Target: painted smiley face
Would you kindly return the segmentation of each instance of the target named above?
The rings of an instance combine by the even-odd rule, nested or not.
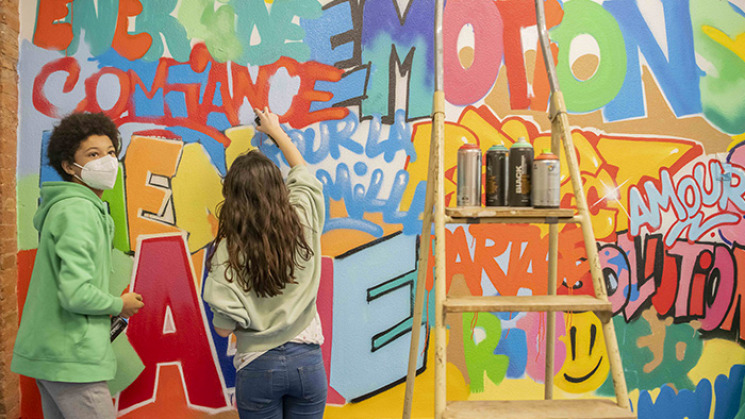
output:
[[[567,348],[567,355],[563,365],[555,379],[555,383],[559,388],[572,393],[582,393],[594,390],[601,386],[608,376],[609,368],[604,337],[602,331],[602,324],[595,314],[589,312],[583,313],[566,314],[567,334],[561,338]]]

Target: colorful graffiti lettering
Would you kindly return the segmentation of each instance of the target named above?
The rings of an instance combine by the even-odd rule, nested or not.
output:
[[[198,300],[193,268],[186,243],[182,234],[150,238],[141,236],[138,240],[138,256],[133,272],[132,290],[146,296],[152,309],[143,310],[143,316],[131,321],[126,336],[143,359],[145,369],[130,386],[121,393],[118,400],[118,409],[124,413],[154,400],[157,386],[157,371],[162,364],[177,364],[182,372],[185,390],[189,404],[204,409],[218,410],[229,406],[219,371],[211,360],[216,358],[201,304]],[[159,261],[165,254],[171,262],[182,262],[165,264]]]
[[[86,40],[97,46],[93,53],[99,52],[111,46],[130,60],[145,59],[161,56],[164,46],[161,39],[165,39],[168,49],[177,57],[186,58],[191,39],[206,40],[211,55],[221,61],[232,60],[243,64],[250,62],[257,64],[271,63],[281,56],[291,57],[305,62],[309,57],[307,46],[291,41],[301,41],[304,36],[302,28],[292,21],[294,17],[315,19],[321,11],[318,2],[283,2],[269,11],[262,1],[255,1],[213,9],[215,2],[207,0],[181,4],[177,17],[171,15],[179,2],[174,0],[152,4],[135,0],[126,0],[118,2],[103,1],[94,10],[87,2],[73,1],[39,0],[33,40],[38,47],[74,52],[82,32],[87,32]],[[260,42],[251,45],[250,51],[237,39],[251,39],[252,30],[258,31]],[[134,32],[129,31],[128,19],[134,19]]]
[[[255,76],[249,75],[249,68],[232,63],[219,63],[212,58],[203,43],[193,48],[187,62],[178,62],[173,59],[162,58],[156,63],[139,63],[133,66],[114,53],[108,52],[99,58],[105,67],[84,80],[80,80],[81,66],[74,57],[62,57],[45,65],[33,82],[34,105],[39,112],[50,117],[59,117],[60,111],[48,98],[48,80],[55,72],[67,73],[66,83],[60,93],[71,92],[81,81],[85,87],[85,96],[75,107],[76,111],[104,112],[121,123],[136,122],[163,123],[209,136],[226,145],[228,141],[219,131],[250,120],[245,114],[253,114],[251,107],[288,107],[280,119],[296,127],[302,127],[321,120],[338,119],[347,115],[348,109],[334,108],[309,111],[313,101],[327,101],[332,97],[331,93],[314,90],[314,84],[319,81],[335,82],[341,77],[341,70],[313,62],[302,63],[289,58],[283,58],[259,68]],[[289,98],[275,97],[272,92],[270,78],[278,74],[300,79],[297,93],[289,99],[289,106],[283,102]],[[101,83],[108,83],[111,77],[103,76],[113,76],[120,90],[111,108],[103,109],[99,101],[97,92]],[[142,73],[151,74],[151,80],[143,81],[141,77]],[[241,109],[248,102],[248,110]]]
[[[362,401],[403,380],[408,366],[408,339],[402,339],[412,331],[413,297],[416,274],[417,251],[414,245],[417,238],[397,233],[377,240],[361,248],[355,249],[334,258],[334,275],[344,281],[335,281],[334,318],[333,328],[337,340],[332,345],[337,348],[345,347],[349,350],[333,350],[331,354],[331,386],[348,401]],[[361,259],[369,257],[390,262],[375,270],[359,271],[356,267]],[[421,368],[425,363],[421,351],[416,365]],[[426,325],[421,330],[421,335],[426,336]],[[351,370],[357,371],[352,375],[343,373]],[[366,380],[355,379],[362,374]],[[426,345],[426,339],[421,339],[422,345]]]
[[[704,343],[695,337],[694,328],[687,324],[673,324],[672,319],[659,319],[654,310],[648,309],[639,317],[619,328],[625,322],[619,317],[614,318],[614,323],[618,330],[622,330],[619,340],[620,344],[619,348],[624,355],[624,368],[629,389],[651,390],[667,384],[679,390],[685,389],[692,390],[695,386],[687,374],[701,358]],[[612,394],[613,388],[608,381],[600,391],[607,394]]]
[[[115,350],[126,359],[116,401],[121,417],[228,416],[235,405],[232,341],[213,334],[201,294],[205,257],[216,229],[222,177],[239,154],[258,148],[284,171],[288,170],[279,148],[253,128],[253,107],[273,110],[323,186],[327,217],[322,238],[324,257],[318,307],[324,330],[323,356],[329,376],[328,418],[398,417],[412,324],[421,320],[417,388],[431,402],[430,329],[434,324],[433,255],[425,267],[416,265],[428,170],[434,83],[434,11],[432,2],[381,0],[193,0],[39,0],[20,3],[18,187],[19,197],[19,306],[23,304],[36,244],[31,220],[41,182],[59,179],[44,159],[50,131],[60,117],[74,111],[102,111],[113,118],[122,133],[121,172],[115,189],[104,194],[116,223],[115,245],[121,278],[133,270],[131,289],[144,294],[150,308],[136,317]],[[633,1],[546,0],[552,54],[573,126],[571,131],[613,313],[633,405],[639,417],[733,417],[738,407],[744,372],[741,346],[745,340],[745,283],[738,267],[745,266],[745,174],[745,148],[740,145],[745,131],[745,6],[742,1],[686,0]],[[550,147],[548,78],[538,44],[534,0],[449,0],[443,14],[446,115],[444,164],[446,205],[453,206],[457,175],[456,151],[464,142],[477,144],[482,151],[526,137],[536,151]],[[465,399],[519,398],[543,392],[547,317],[538,313],[482,313],[449,316],[448,392]],[[537,295],[547,293],[547,228],[536,225],[451,225],[445,230],[448,293],[475,295]],[[563,393],[613,395],[600,320],[590,313],[556,314],[554,382]],[[580,228],[570,225],[561,227],[558,294],[593,294]],[[413,319],[413,292],[419,268],[428,269],[424,318]],[[41,415],[33,380],[22,380],[23,418]],[[573,208],[575,198],[565,165],[561,177],[562,207]]]
[[[677,240],[671,248],[664,248],[661,235],[650,235],[643,238],[638,236],[630,242],[625,234],[619,234],[617,243],[602,246],[599,252],[609,291],[609,297],[616,313],[623,313],[627,321],[639,315],[643,309],[652,306],[660,316],[670,316],[678,321],[699,320],[702,330],[708,332],[717,331],[737,333],[740,340],[745,339],[745,331],[740,327],[743,299],[741,285],[736,276],[737,268],[745,259],[745,248],[736,243],[731,247],[722,244],[694,243]]]
[[[661,169],[658,181],[648,180],[644,182],[644,194],[634,185],[629,190],[629,206],[630,234],[639,235],[642,226],[647,226],[650,231],[657,231],[661,225],[660,213],[664,210],[674,210],[676,220],[666,233],[665,244],[670,247],[676,239],[683,237],[689,240],[699,240],[707,233],[718,227],[737,223],[741,219],[737,213],[727,211],[728,206],[733,206],[741,212],[745,210],[745,201],[742,196],[745,192],[745,173],[741,167],[711,159],[708,163],[698,163],[694,166],[692,175],[680,176],[676,183],[672,181],[670,173],[665,169]]]
[[[472,313],[466,313],[462,316],[464,330],[472,333],[464,333],[463,340],[463,346],[470,379],[470,392],[475,393],[480,393],[484,391],[484,378],[485,374],[494,384],[499,384],[504,379],[509,361],[508,355],[498,354],[493,354],[501,339],[501,323],[499,319],[489,313],[479,315]]]

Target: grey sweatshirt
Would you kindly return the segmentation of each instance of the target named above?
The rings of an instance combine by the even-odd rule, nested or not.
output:
[[[214,314],[213,321],[214,326],[222,329],[233,330],[237,340],[237,351],[242,353],[268,350],[288,342],[307,327],[316,313],[316,297],[320,282],[321,266],[321,237],[325,214],[322,185],[316,178],[311,175],[306,166],[298,165],[291,169],[286,182],[289,192],[290,203],[294,206],[304,227],[305,238],[315,254],[309,259],[301,261],[303,267],[295,269],[295,284],[287,284],[282,294],[271,297],[259,297],[253,291],[245,292],[235,280],[228,282],[225,277],[228,257],[225,240],[220,243],[213,258],[211,270],[205,282],[203,298],[209,305]]]

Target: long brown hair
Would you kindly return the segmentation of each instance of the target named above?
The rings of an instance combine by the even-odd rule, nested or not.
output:
[[[218,209],[218,230],[208,262],[210,266],[220,242],[225,239],[229,256],[224,276],[229,283],[235,280],[247,292],[251,290],[260,297],[271,297],[281,294],[287,283],[295,283],[295,268],[302,268],[301,259],[308,260],[314,253],[305,239],[302,225],[294,207],[290,204],[288,192],[278,167],[258,150],[237,157],[224,179],[222,191],[224,198]]]

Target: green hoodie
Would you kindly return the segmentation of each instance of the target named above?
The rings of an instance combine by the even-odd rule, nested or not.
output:
[[[112,241],[114,225],[104,203],[88,187],[71,182],[45,182],[41,189],[41,203],[34,217],[34,226],[40,233],[38,248],[21,321],[15,344],[11,370],[22,375],[51,381],[72,382],[93,382],[113,379],[116,371],[116,362],[109,338],[110,316],[121,313],[123,303],[121,298],[108,294],[109,282],[112,269]]]

